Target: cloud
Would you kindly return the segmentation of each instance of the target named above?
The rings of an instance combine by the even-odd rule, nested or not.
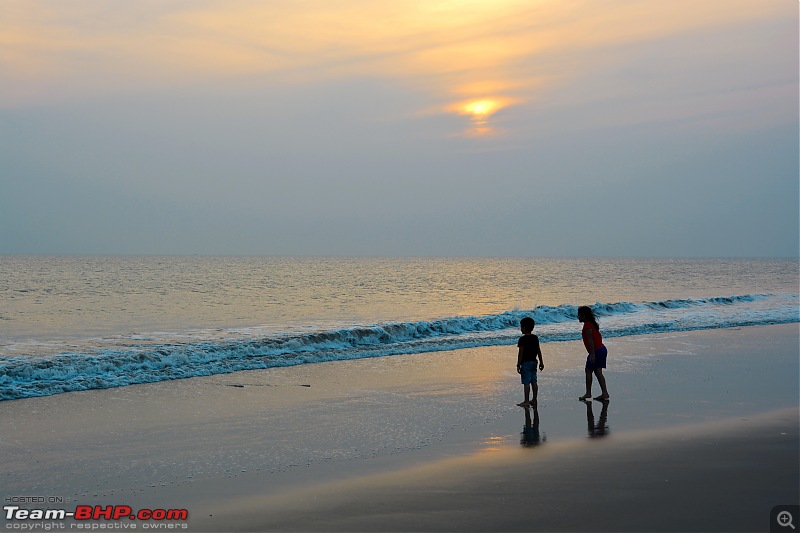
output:
[[[113,91],[125,91],[256,76],[271,83],[305,83],[356,76],[382,77],[429,92],[434,100],[451,104],[454,98],[502,97],[526,100],[543,85],[558,86],[588,70],[593,70],[618,60],[605,57],[603,51],[624,46],[634,47],[667,37],[734,25],[752,19],[775,17],[778,3],[727,0],[723,2],[645,2],[621,0],[601,3],[553,0],[418,1],[377,2],[369,0],[329,1],[274,0],[270,1],[226,0],[199,2],[129,2],[109,7],[106,2],[91,1],[6,0],[0,26],[0,69],[4,83],[0,87],[0,100],[11,105],[37,104],[66,97],[90,97]]]

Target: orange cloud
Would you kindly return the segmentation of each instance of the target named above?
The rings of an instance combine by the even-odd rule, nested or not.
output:
[[[111,10],[102,2],[63,3],[44,0],[6,0],[0,23],[0,98],[4,106],[70,97],[82,97],[134,87],[151,87],[268,74],[271,83],[311,82],[350,76],[385,77],[429,93],[440,109],[468,116],[474,126],[511,102],[522,104],[582,71],[600,67],[607,59],[602,50],[757,18],[775,16],[778,4],[736,0],[693,2],[619,0],[601,3],[571,0],[398,0],[394,2],[309,0],[300,3],[293,0],[222,0],[165,7],[159,2],[123,3]],[[497,102],[490,113],[463,112],[462,103],[482,100]]]

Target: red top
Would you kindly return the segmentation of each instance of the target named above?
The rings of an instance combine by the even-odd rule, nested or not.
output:
[[[584,322],[582,332],[586,332],[588,329],[592,337],[594,345],[594,351],[604,346],[600,331],[596,328],[589,322]],[[588,353],[589,349],[589,345],[584,337],[584,344]]]

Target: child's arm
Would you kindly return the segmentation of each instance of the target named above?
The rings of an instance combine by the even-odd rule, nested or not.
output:
[[[521,374],[521,370],[522,360],[523,350],[522,346],[519,346],[518,349],[517,367],[517,372]]]
[[[544,368],[543,356],[542,353],[540,345],[537,349],[537,354],[540,362],[539,365],[539,370],[543,370]]]
[[[582,334],[583,340],[588,352],[589,360],[594,365],[595,351],[592,332],[587,329],[583,329]]]

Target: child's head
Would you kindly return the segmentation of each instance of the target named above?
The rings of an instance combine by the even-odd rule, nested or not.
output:
[[[591,308],[587,306],[582,306],[578,308],[578,320],[581,322],[588,322],[592,324],[599,329],[597,321],[595,316]]]
[[[524,317],[520,322],[520,327],[523,333],[531,333],[535,326],[535,322],[533,318],[529,317]]]

